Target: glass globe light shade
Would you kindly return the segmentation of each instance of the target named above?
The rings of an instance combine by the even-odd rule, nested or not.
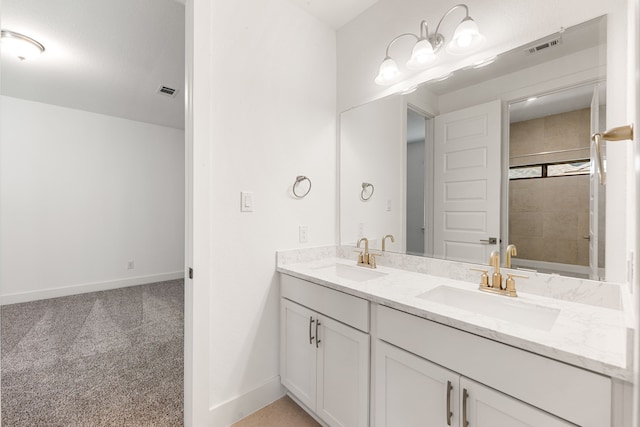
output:
[[[427,66],[435,59],[435,55],[433,47],[430,42],[426,39],[422,39],[417,42],[413,48],[412,52],[411,57],[407,63],[407,68],[414,70],[423,68]]]
[[[395,61],[392,58],[388,57],[381,63],[378,75],[375,80],[375,83],[379,85],[385,85],[389,84],[395,80],[400,74],[398,67]]]

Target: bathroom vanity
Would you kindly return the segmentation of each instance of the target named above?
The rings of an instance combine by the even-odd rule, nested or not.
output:
[[[408,269],[392,268],[382,265],[375,269],[359,268],[348,250],[319,249],[278,253],[278,270],[281,274],[281,381],[293,397],[320,420],[330,426],[519,426],[630,426],[631,370],[631,324],[624,291],[618,294],[618,307],[595,294],[610,291],[613,285],[599,286],[599,282],[583,281],[583,295],[571,291],[572,297],[558,295],[563,284],[555,283],[555,297],[518,291],[519,297],[513,298],[479,292],[477,282],[452,277],[474,278],[475,273],[463,274],[470,265],[439,260],[450,265],[437,274],[420,272],[420,258],[395,254],[378,258],[382,264],[401,257]],[[526,289],[553,282],[553,277],[533,273]]]

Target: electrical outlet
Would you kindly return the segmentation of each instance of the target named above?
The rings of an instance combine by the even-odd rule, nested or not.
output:
[[[128,261],[127,268],[130,269],[134,269],[134,261]]]
[[[308,241],[308,227],[305,225],[300,225],[299,228],[299,243],[307,243]]]

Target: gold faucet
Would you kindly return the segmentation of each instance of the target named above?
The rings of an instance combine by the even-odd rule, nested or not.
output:
[[[500,255],[498,251],[492,251],[490,257],[490,266],[494,267],[494,273],[492,274],[491,287],[495,290],[502,290],[502,275],[500,272]]]
[[[385,250],[385,242],[387,238],[391,238],[390,239],[393,244],[395,241],[394,236],[389,234],[387,235],[385,235],[382,239],[382,252],[386,251]]]
[[[491,279],[491,284],[489,284],[488,270],[476,269],[470,269],[482,272],[479,289],[486,292],[496,293],[501,295],[505,295],[511,297],[517,297],[514,277],[523,278],[527,278],[529,277],[513,274],[507,274],[507,278],[505,284],[505,289],[502,288],[502,275],[500,272],[500,256],[498,251],[493,251],[490,256],[489,266],[494,267],[494,272]],[[515,246],[511,245],[509,246],[513,246],[513,250],[515,251]],[[506,254],[510,254],[509,249]]]
[[[356,246],[358,248],[360,248],[360,244],[363,240],[365,244],[364,252],[359,253],[358,265],[367,267],[372,268],[376,268],[376,263],[374,254],[369,254],[368,238],[364,237],[359,239]]]
[[[506,260],[505,264],[506,268],[512,268],[511,265],[511,261],[512,255],[514,258],[517,254],[517,250],[515,245],[513,244],[509,244],[506,249]]]

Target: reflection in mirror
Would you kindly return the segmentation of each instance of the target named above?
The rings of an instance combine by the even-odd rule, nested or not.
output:
[[[604,82],[606,78],[606,18],[602,17],[562,31],[500,55],[495,61],[483,67],[460,70],[444,81],[427,82],[411,94],[390,96],[343,112],[340,119],[340,235],[342,244],[353,245],[361,237],[368,237],[372,248],[380,249],[382,235],[395,235],[395,243],[387,242],[386,250],[474,263],[487,264],[491,250],[504,250],[509,243],[517,244],[518,250],[513,262],[518,267],[575,276],[601,278],[604,273],[604,188],[592,189],[590,134],[594,129],[604,129]],[[360,195],[362,182],[374,183],[376,191],[369,201],[362,201]],[[532,191],[536,185],[543,189],[541,197]],[[527,130],[536,124],[535,132]]]
[[[518,257],[512,265],[546,272],[553,272],[580,277],[598,279],[604,276],[604,187],[599,184],[591,166],[591,134],[603,130],[605,106],[604,82],[579,86],[547,95],[513,103],[509,107],[509,204],[508,209],[509,227],[508,231],[509,241],[518,247]]]
[[[428,132],[427,127],[431,125],[430,119],[420,112],[409,108],[407,109],[406,156],[406,253],[412,255],[429,255],[433,252],[430,246],[431,239],[425,227],[425,223],[429,222],[427,218],[426,203],[427,196],[425,186],[427,173],[426,144],[431,142],[426,140]]]

